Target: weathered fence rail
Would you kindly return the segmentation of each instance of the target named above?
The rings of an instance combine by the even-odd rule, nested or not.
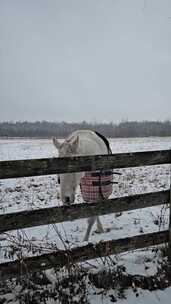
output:
[[[0,179],[56,174],[74,172],[94,171],[102,169],[115,169],[131,167],[147,166],[167,164],[171,164],[171,150],[158,151],[127,153],[107,155],[103,155],[87,156],[44,159],[23,160],[11,161],[0,161]],[[24,211],[10,214],[6,214],[0,215],[0,233],[7,231],[43,225],[65,221],[69,221],[89,217],[95,215],[103,215],[116,212],[121,212],[136,209],[149,207],[164,204],[171,203],[171,194],[170,190],[147,193],[139,195],[127,196],[103,201],[97,204],[93,203],[89,204],[80,204],[68,206],[45,208],[37,210]],[[168,231],[145,234],[127,238],[102,242],[95,245],[90,244],[68,250],[59,250],[55,252],[34,257],[30,257],[23,260],[0,264],[0,277],[4,278],[15,275],[28,273],[30,270],[35,271],[49,268],[53,266],[60,267],[66,265],[70,262],[79,262],[99,257],[103,257],[114,254],[160,244],[169,241],[170,254],[171,256],[171,224]]]
[[[158,191],[160,192],[155,192],[137,195],[121,197],[113,199],[109,199],[98,203],[93,203],[77,204],[69,206],[54,207],[48,208],[43,208],[36,210],[32,210],[0,215],[0,233],[7,231],[37,226],[46,225],[52,223],[57,223],[67,221],[72,221],[83,218],[87,218],[96,215],[104,215],[118,212],[122,212],[137,209],[150,207],[169,203],[170,193],[169,191]]]
[[[38,256],[26,258],[23,260],[8,262],[0,264],[0,278],[4,279],[20,275],[29,274],[30,272],[34,272],[48,269],[52,267],[56,267],[59,268],[67,265],[101,257],[105,257],[111,255],[117,254],[128,251],[132,251],[138,249],[143,249],[141,248],[157,245],[168,242],[169,238],[169,231],[160,231],[162,232],[157,232],[139,235],[131,237],[123,238],[115,240],[106,241],[95,244],[89,244],[85,246],[77,247],[70,250],[59,250],[51,253],[45,254]]]
[[[147,166],[157,165],[162,164],[171,164],[171,154],[169,150],[163,150],[161,151],[138,152],[134,153],[126,153],[106,155],[84,156],[57,158],[30,159],[28,160],[0,161],[0,179],[15,178],[22,177],[35,176],[56,174],[65,173],[77,172],[92,171],[106,169],[114,169],[130,167]]]

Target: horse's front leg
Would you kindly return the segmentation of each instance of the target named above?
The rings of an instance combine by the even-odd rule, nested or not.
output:
[[[96,216],[88,218],[87,223],[88,221],[88,225],[86,233],[84,239],[84,241],[88,241],[89,239],[90,234],[92,227],[96,220],[97,220],[97,232],[100,233],[104,233],[103,225],[102,224],[98,216]]]
[[[99,217],[97,215],[97,232],[100,233],[104,233],[103,225],[102,224]]]
[[[83,241],[88,241],[92,227],[95,222],[97,218],[95,215],[94,217],[92,217],[88,218],[87,223],[88,221],[88,225],[86,233],[84,238]]]

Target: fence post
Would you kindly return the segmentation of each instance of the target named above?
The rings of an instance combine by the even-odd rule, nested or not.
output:
[[[170,212],[169,217],[169,236],[168,251],[168,259],[171,266],[171,162],[170,164],[170,198],[169,202],[170,206],[169,211]],[[171,157],[171,149],[170,151],[170,159]]]

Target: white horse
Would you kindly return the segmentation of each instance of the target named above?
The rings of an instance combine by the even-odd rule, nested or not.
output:
[[[77,156],[105,154],[109,154],[109,149],[106,144],[104,140],[95,132],[90,130],[77,130],[70,135],[61,145],[56,138],[53,138],[53,142],[58,151],[59,158],[60,157]],[[60,193],[61,199],[64,204],[70,204],[74,203],[76,189],[79,184],[81,179],[84,175],[84,173],[67,173],[63,174],[60,174],[59,179],[60,177]],[[88,219],[88,225],[86,233],[83,241],[88,241],[92,226],[97,219],[97,229],[99,233],[104,232],[103,227],[98,216],[94,216]]]

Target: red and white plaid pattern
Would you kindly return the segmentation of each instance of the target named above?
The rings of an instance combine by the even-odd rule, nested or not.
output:
[[[113,176],[112,171],[104,171],[100,173],[100,174],[100,178],[99,175],[96,173],[99,173],[100,172],[89,172],[85,173],[85,175],[81,180],[80,186],[81,188],[81,193],[84,200],[84,201],[89,202],[97,202],[102,200],[103,198],[106,199],[112,194],[113,186],[112,181],[113,183]]]

